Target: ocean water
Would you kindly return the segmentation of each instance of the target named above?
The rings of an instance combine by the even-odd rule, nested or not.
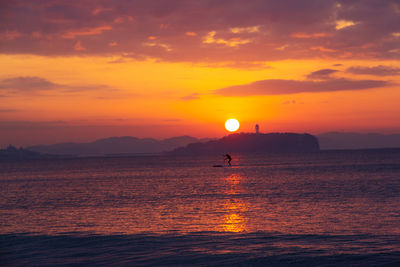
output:
[[[362,151],[327,151],[303,154],[232,154],[234,167],[214,168],[214,164],[223,164],[223,155],[202,157],[156,156],[64,159],[0,162],[0,265],[12,266],[97,265],[130,266],[336,266],[400,266],[400,150],[366,150]]]

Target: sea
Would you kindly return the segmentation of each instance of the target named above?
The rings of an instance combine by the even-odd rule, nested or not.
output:
[[[400,149],[373,149],[375,150],[322,151],[313,153],[269,154],[232,154],[232,167],[212,167],[224,164],[223,155],[194,156],[148,155],[125,157],[97,157],[0,162],[0,266],[400,266]]]

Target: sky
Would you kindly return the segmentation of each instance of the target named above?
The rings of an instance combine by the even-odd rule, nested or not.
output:
[[[21,146],[62,142],[85,142],[112,136],[128,136],[162,138],[185,135],[197,137],[221,137],[228,134],[223,123],[230,118],[236,118],[242,123],[239,131],[252,132],[258,123],[262,132],[305,132],[316,134],[330,131],[392,133],[400,133],[400,0],[279,0],[157,0],[137,1],[133,0],[105,1],[82,0],[76,1],[50,0],[0,0],[0,147],[10,144]]]

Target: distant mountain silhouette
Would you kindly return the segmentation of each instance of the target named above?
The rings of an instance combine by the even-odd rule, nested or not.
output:
[[[200,139],[188,136],[175,137],[162,140],[158,140],[151,138],[144,138],[142,139],[134,137],[124,136],[126,137],[112,137],[87,143],[62,143],[50,145],[41,145],[28,147],[29,150],[44,153],[59,155],[102,155],[131,154],[154,153],[160,153],[170,151],[178,147],[187,145],[188,143],[207,141],[212,139]]]
[[[5,149],[0,149],[0,160],[19,160],[34,159],[38,159],[51,158],[54,156],[50,155],[42,154],[37,152],[31,151],[26,149],[20,148],[19,149],[15,147],[10,145]]]
[[[93,156],[156,153],[171,152],[180,154],[201,153],[208,153],[255,152],[315,151],[319,149],[355,149],[378,148],[400,148],[400,134],[395,134],[387,135],[372,133],[368,134],[337,132],[328,132],[314,136],[307,134],[285,133],[267,133],[269,134],[241,133],[232,134],[219,139],[214,139],[208,138],[200,139],[188,136],[175,137],[162,140],[157,140],[152,138],[120,137],[112,137],[86,143],[61,143],[50,145],[40,145],[28,147],[25,149],[18,149],[11,146],[6,149],[0,150],[0,159],[9,158],[21,159],[30,158],[49,158],[62,155],[63,157],[93,155]]]
[[[266,134],[248,133],[238,133],[226,136],[220,139],[202,143],[195,143],[189,144],[185,147],[177,148],[171,152],[175,154],[194,154],[217,153],[250,152],[310,152],[319,150],[319,146],[317,138],[309,134],[285,133],[270,133]]]
[[[335,132],[327,132],[329,133],[318,134],[317,137],[319,141],[321,149],[355,149],[378,148],[400,148],[400,134],[396,134],[386,135],[373,133],[363,134],[357,133]]]

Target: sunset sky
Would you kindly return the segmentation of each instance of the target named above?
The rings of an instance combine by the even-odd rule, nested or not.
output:
[[[0,0],[0,147],[10,144],[21,146],[71,141],[82,142],[113,136],[128,136],[164,138],[181,135],[200,137],[219,137],[228,134],[223,123],[230,118],[237,118],[241,124],[240,131],[252,131],[257,122],[262,132],[306,132],[314,134],[330,131],[400,133],[400,0],[335,1],[325,0],[180,0],[117,1]]]

